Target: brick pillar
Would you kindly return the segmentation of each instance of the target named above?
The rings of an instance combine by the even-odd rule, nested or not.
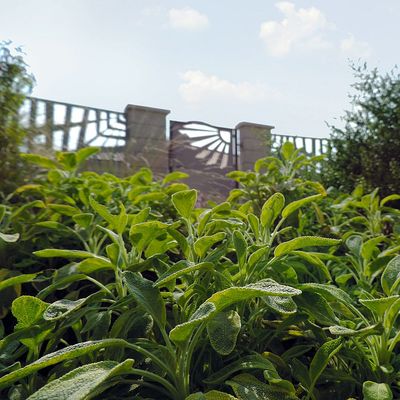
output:
[[[169,158],[168,145],[166,137],[166,118],[170,111],[156,108],[134,105],[128,105],[125,109],[127,128],[127,142],[125,152],[126,159],[131,165],[133,169],[137,169],[143,166],[147,166],[151,168],[156,175],[161,175],[169,172]]]
[[[274,127],[269,125],[265,125],[246,122],[241,122],[235,126],[239,131],[240,144],[239,165],[239,169],[244,171],[253,169],[254,163],[259,159],[270,155],[271,151],[271,132]]]

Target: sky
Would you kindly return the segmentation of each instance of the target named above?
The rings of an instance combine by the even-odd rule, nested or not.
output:
[[[290,1],[246,0],[0,0],[0,40],[10,40],[26,52],[26,60],[37,80],[33,96],[119,111],[123,111],[128,103],[170,109],[170,119],[182,121],[196,120],[230,128],[243,121],[276,126],[274,133],[327,138],[331,132],[326,123],[340,125],[340,117],[349,106],[348,96],[353,79],[350,62],[366,63],[384,73],[399,63],[400,47],[400,0],[296,0]]]

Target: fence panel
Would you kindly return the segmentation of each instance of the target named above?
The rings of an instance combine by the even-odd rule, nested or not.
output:
[[[180,170],[186,172],[190,175],[189,183],[211,197],[226,194],[235,187],[235,183],[224,177],[228,172],[238,169],[238,152],[237,133],[236,129],[218,127],[196,121],[185,122],[171,121],[170,128],[169,162],[171,171]]]

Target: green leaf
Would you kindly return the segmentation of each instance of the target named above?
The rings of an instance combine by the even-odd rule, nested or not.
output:
[[[393,201],[400,200],[400,195],[398,194],[393,194],[386,197],[381,200],[380,205],[382,207],[388,202]]]
[[[293,251],[292,254],[294,254],[300,257],[312,265],[318,268],[322,273],[327,280],[331,280],[332,278],[331,276],[328,268],[322,260],[318,257],[314,255],[307,252],[301,251]]]
[[[75,152],[76,160],[77,164],[80,164],[86,160],[93,155],[99,153],[101,150],[101,148],[97,147],[84,147],[86,148],[82,148]]]
[[[130,183],[133,185],[145,185],[151,183],[153,178],[153,174],[151,170],[149,168],[143,167],[140,170],[132,176],[130,178]]]
[[[378,383],[370,381],[365,381],[363,384],[363,392],[364,400],[392,400],[393,398],[393,394],[391,390],[389,385],[385,383]]]
[[[33,252],[36,256],[44,258],[63,257],[61,258],[73,259],[77,258],[79,259],[96,258],[95,254],[86,251],[76,250],[54,249],[45,249]]]
[[[8,287],[22,284],[23,283],[31,282],[37,275],[38,274],[22,274],[24,275],[20,275],[9,278],[2,281],[0,281],[0,291]]]
[[[281,156],[282,154],[283,159],[287,161],[291,159],[292,156],[296,149],[295,144],[289,141],[287,141],[281,146],[280,150]]]
[[[6,213],[6,209],[5,205],[0,205],[0,223],[1,223]]]
[[[337,317],[335,315],[332,308],[324,297],[317,293],[309,292],[306,291],[296,298],[296,303],[305,310],[306,313],[308,314],[319,323],[323,325],[328,325],[336,324],[339,322]]]
[[[15,329],[21,329],[25,328],[30,327],[39,321],[42,317],[44,312],[49,304],[35,297],[31,296],[21,296],[13,301],[12,306],[12,315],[16,318],[18,323],[16,324]]]
[[[282,314],[292,314],[296,312],[297,308],[296,304],[293,300],[292,298],[288,297],[270,296],[272,297],[265,297],[264,300],[269,307],[275,311]]]
[[[207,299],[189,319],[188,321],[173,328],[170,333],[171,339],[176,342],[183,342],[187,340],[195,328],[201,323],[210,319],[219,312],[233,304],[238,302],[247,300],[258,297],[267,296],[275,296],[290,297],[295,295],[299,295],[301,291],[288,286],[281,285],[270,279],[265,279],[253,284],[250,284],[243,287],[233,287],[217,292]]]
[[[383,272],[381,276],[381,286],[387,296],[391,295],[397,288],[400,282],[400,256],[396,256],[389,262],[387,266]]]
[[[96,397],[110,386],[115,383],[110,380],[116,376],[131,373],[133,360],[128,359],[120,363],[113,361],[104,361],[88,364],[77,368],[57,379],[51,381],[30,396],[27,400],[46,400],[50,399],[65,400],[84,400]]]
[[[43,315],[44,320],[52,321],[61,319],[65,317],[82,306],[86,299],[85,297],[84,299],[80,299],[75,301],[67,299],[63,299],[56,301],[48,306]]]
[[[105,339],[97,341],[89,341],[76,344],[46,355],[34,362],[24,367],[10,373],[4,376],[0,377],[0,389],[8,387],[14,383],[42,369],[64,361],[71,360],[101,349],[112,346],[126,346],[127,343],[121,339]]]
[[[266,358],[259,354],[254,354],[250,355],[244,356],[225,366],[202,381],[208,385],[213,385],[218,384],[224,381],[235,373],[239,371],[251,370],[255,369],[266,370],[272,375],[277,373],[276,369],[273,363]]]
[[[175,208],[182,217],[186,219],[189,219],[197,201],[197,192],[194,188],[190,190],[187,190],[178,192],[173,194],[171,198],[173,204]]]
[[[285,207],[282,212],[282,218],[286,218],[299,208],[312,202],[320,199],[325,196],[321,194],[316,194],[318,195],[314,195],[292,202]]]
[[[164,185],[173,181],[176,181],[188,178],[189,176],[188,174],[180,171],[175,171],[166,175],[163,180],[162,183]]]
[[[203,270],[210,270],[214,268],[213,264],[209,262],[203,262],[198,264],[192,265],[184,261],[182,261],[175,264],[164,273],[159,278],[153,285],[157,287],[161,287],[167,283],[182,276],[187,274],[191,274],[196,271]]]
[[[297,286],[300,290],[309,292],[313,292],[321,294],[326,300],[331,301],[338,301],[345,305],[351,306],[353,303],[352,299],[347,293],[333,285],[314,283],[304,283],[306,284],[301,284]]]
[[[123,274],[123,279],[128,289],[129,293],[131,293],[140,307],[142,307],[151,315],[161,328],[165,328],[166,318],[166,311],[164,302],[159,290],[153,286],[153,282],[144,278],[137,273],[134,273],[130,271],[125,271]]]
[[[19,238],[20,235],[18,233],[14,234],[7,234],[0,232],[0,239],[7,243],[12,243],[16,242]]]
[[[400,307],[400,298],[398,298],[394,303],[390,305],[390,306],[386,311],[384,315],[384,326],[387,331],[390,331],[394,326],[396,320],[399,315]]]
[[[89,275],[94,272],[104,269],[114,269],[114,266],[105,258],[101,257],[97,257],[95,258],[87,258],[80,262],[75,264],[73,268],[78,273]]]
[[[386,236],[379,236],[370,239],[361,245],[361,256],[363,257],[364,261],[368,262],[371,258],[374,252],[377,248],[377,245],[383,241],[386,240]]]
[[[268,247],[262,247],[251,254],[248,259],[248,264],[250,268],[251,269],[256,263],[262,259],[262,258],[267,252],[269,250]]]
[[[69,171],[73,171],[77,166],[76,153],[74,152],[64,152],[58,151],[60,152],[56,152],[56,158],[58,162],[62,165],[65,170]]]
[[[233,233],[233,242],[236,252],[239,266],[242,267],[244,266],[247,256],[247,243],[243,235],[239,230],[235,230]]]
[[[259,240],[260,231],[259,230],[260,221],[258,217],[255,215],[251,213],[247,216],[248,222],[252,230],[254,236],[256,240]]]
[[[72,217],[75,223],[79,225],[81,227],[85,229],[87,229],[93,222],[94,218],[94,214],[90,213],[78,213],[80,214],[76,214]]]
[[[44,222],[39,222],[34,225],[36,226],[49,229],[57,230],[61,232],[64,231],[70,232],[69,228],[65,225],[61,223],[54,221],[42,221]]]
[[[104,219],[112,228],[116,228],[118,224],[118,216],[113,215],[108,211],[107,207],[95,201],[93,197],[90,197],[89,200],[90,204],[94,211]]]
[[[319,377],[326,367],[330,359],[339,351],[343,344],[341,337],[324,343],[317,351],[311,362],[309,370],[309,375],[311,383],[309,390],[312,394],[312,392]]]
[[[48,207],[49,208],[54,211],[60,214],[68,216],[73,216],[80,212],[81,211],[77,208],[70,205],[56,204],[49,204]]]
[[[271,228],[274,222],[281,212],[284,206],[285,202],[285,197],[280,193],[275,193],[265,202],[262,208],[261,212],[260,221],[263,227]]]
[[[157,221],[146,221],[148,222],[143,222],[131,226],[129,233],[130,238],[132,242],[135,246],[138,252],[140,253],[154,240],[161,235],[165,233],[165,231],[168,226],[167,224]]]
[[[375,314],[379,316],[382,316],[390,306],[400,298],[400,296],[389,296],[391,297],[387,297],[376,299],[359,299],[360,303],[366,307]]]
[[[13,315],[17,319],[17,323],[14,328],[17,331],[31,328],[42,321],[43,314],[48,305],[48,304],[35,297],[29,296],[21,296],[13,301],[11,310]],[[35,349],[40,342],[43,341],[46,336],[48,331],[43,331],[36,334],[33,333],[28,337],[20,339],[21,343],[31,349]]]
[[[36,154],[20,154],[21,157],[27,161],[35,164],[43,168],[50,169],[55,169],[60,167],[60,166],[57,162],[50,159],[46,157]]]
[[[358,337],[362,337],[372,335],[381,335],[383,332],[383,328],[381,323],[365,327],[361,329],[355,330],[341,326],[337,326],[339,325],[329,327],[329,330],[332,335],[350,337],[356,336]]]
[[[203,258],[207,252],[212,246],[218,242],[222,241],[226,236],[226,234],[222,232],[220,232],[210,236],[204,236],[198,239],[194,244],[194,249],[197,255],[201,258]]]
[[[245,373],[237,376],[225,383],[231,386],[235,394],[239,400],[294,400],[298,399],[295,395],[282,388],[283,387],[268,385],[262,382],[250,374]]]
[[[348,237],[346,241],[346,246],[347,246],[353,255],[360,256],[361,254],[361,250],[363,242],[363,240],[361,236],[357,235],[353,235],[349,237]]]
[[[276,247],[274,252],[274,256],[277,257],[290,253],[291,251],[307,247],[320,246],[334,246],[340,244],[341,240],[328,238],[313,236],[301,236],[280,244]]]
[[[185,400],[238,400],[237,398],[229,394],[215,390],[213,390],[204,394],[204,393],[200,392],[194,393],[186,397]]]
[[[215,390],[213,390],[206,393],[205,394],[205,400],[238,400],[237,398],[229,394]]]
[[[211,345],[216,352],[222,355],[228,355],[233,351],[236,345],[237,338],[241,328],[241,320],[239,314],[233,310],[218,313],[207,323],[207,331]]]

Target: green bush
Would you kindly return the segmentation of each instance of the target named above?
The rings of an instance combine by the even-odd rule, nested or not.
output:
[[[353,86],[356,92],[351,99],[352,109],[346,112],[342,119],[344,123],[344,128],[332,126],[331,147],[328,153],[328,160],[324,173],[325,184],[339,187],[345,191],[350,191],[358,184],[362,184],[368,192],[379,186],[381,194],[386,195],[400,191],[400,75],[396,69],[381,76],[376,69],[368,71],[366,65],[359,67],[353,67],[357,81]]]
[[[99,149],[85,148],[75,153],[58,152],[53,159],[31,154],[23,157],[41,168],[42,173],[36,180],[17,189],[11,203],[0,207],[0,399],[99,399],[248,400],[252,399],[291,400],[343,399],[388,400],[400,398],[400,322],[398,317],[400,308],[400,214],[391,206],[400,196],[395,194],[381,199],[376,190],[366,195],[359,186],[349,195],[332,196],[331,191],[315,194],[319,184],[305,179],[300,170],[310,162],[286,144],[280,157],[260,160],[249,175],[232,174],[240,183],[242,192],[235,192],[224,202],[199,208],[196,191],[177,181],[187,176],[178,171],[169,174],[161,181],[154,181],[147,167],[126,178],[80,171],[82,163]]]
[[[25,98],[30,92],[33,86],[34,79],[27,69],[27,65],[24,61],[21,50],[11,48],[9,42],[0,42],[0,193],[4,195],[15,189],[21,181],[24,168],[22,159],[19,156],[19,150],[23,140],[25,133],[19,122],[18,114]]]

